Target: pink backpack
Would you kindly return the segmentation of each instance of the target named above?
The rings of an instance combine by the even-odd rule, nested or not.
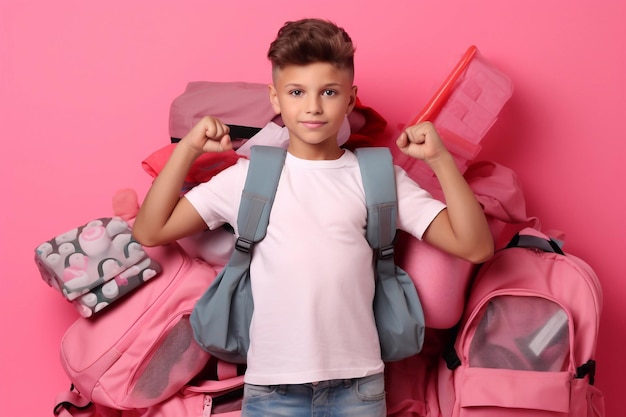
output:
[[[87,318],[79,317],[68,329],[61,340],[60,355],[61,364],[71,382],[70,389],[57,394],[54,410],[55,415],[66,417],[163,417],[172,415],[183,417],[207,416],[228,411],[223,417],[239,415],[243,385],[243,368],[213,358],[196,343],[189,320],[190,314],[198,299],[216,277],[216,269],[201,259],[193,258],[177,243],[151,248],[142,247],[147,257],[163,269],[146,284],[133,289],[126,297],[118,299],[99,314]],[[114,218],[124,219],[130,228],[138,208],[137,196],[134,190],[126,189],[117,192],[113,199]]]
[[[110,306],[105,313],[88,319],[80,318],[69,327],[61,341],[61,364],[77,392],[88,400],[102,406],[121,410],[148,407],[169,398],[201,371],[209,359],[209,355],[196,344],[188,318],[198,298],[212,282],[216,275],[214,268],[202,261],[190,258],[177,244],[164,246],[145,249],[149,256],[162,266],[162,273],[137,289],[130,295]]]
[[[557,242],[534,229],[527,228],[515,236],[507,247],[496,252],[493,258],[481,266],[470,288],[469,296],[453,347],[444,353],[445,363],[441,367],[438,377],[438,394],[441,416],[450,417],[492,416],[505,417],[575,416],[604,417],[603,394],[594,386],[595,354],[602,303],[602,291],[596,274],[584,261],[570,254],[564,253]]]

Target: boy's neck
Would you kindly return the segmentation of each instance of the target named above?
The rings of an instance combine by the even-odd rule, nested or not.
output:
[[[322,143],[314,145],[303,143],[298,143],[290,142],[287,151],[292,155],[300,159],[309,160],[335,160],[340,158],[344,153],[344,149],[340,148],[336,142],[334,143]]]

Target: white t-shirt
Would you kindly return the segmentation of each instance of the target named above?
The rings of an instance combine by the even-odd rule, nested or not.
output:
[[[372,303],[374,292],[373,253],[365,237],[366,219],[365,197],[358,162],[354,154],[347,150],[340,159],[316,161],[298,159],[288,152],[271,212],[266,237],[255,246],[250,272],[254,304],[254,311],[250,331],[251,344],[249,349],[245,381],[257,385],[293,384],[335,379],[355,378],[382,372],[384,368],[373,314]],[[236,228],[238,211],[249,160],[241,159],[236,164],[188,192],[186,196],[212,230],[226,222]],[[395,167],[398,199],[397,227],[420,238],[433,219],[445,206],[422,189],[399,167]]]

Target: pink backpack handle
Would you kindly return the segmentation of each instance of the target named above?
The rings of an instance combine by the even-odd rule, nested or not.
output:
[[[508,248],[515,247],[539,249],[545,252],[552,252],[561,255],[565,255],[561,247],[562,244],[539,231],[532,228],[525,228],[518,233],[516,233],[506,247]]]

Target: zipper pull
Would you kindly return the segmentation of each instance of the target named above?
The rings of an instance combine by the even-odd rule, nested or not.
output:
[[[212,399],[210,395],[204,395],[203,404],[203,417],[210,417],[212,413]]]

